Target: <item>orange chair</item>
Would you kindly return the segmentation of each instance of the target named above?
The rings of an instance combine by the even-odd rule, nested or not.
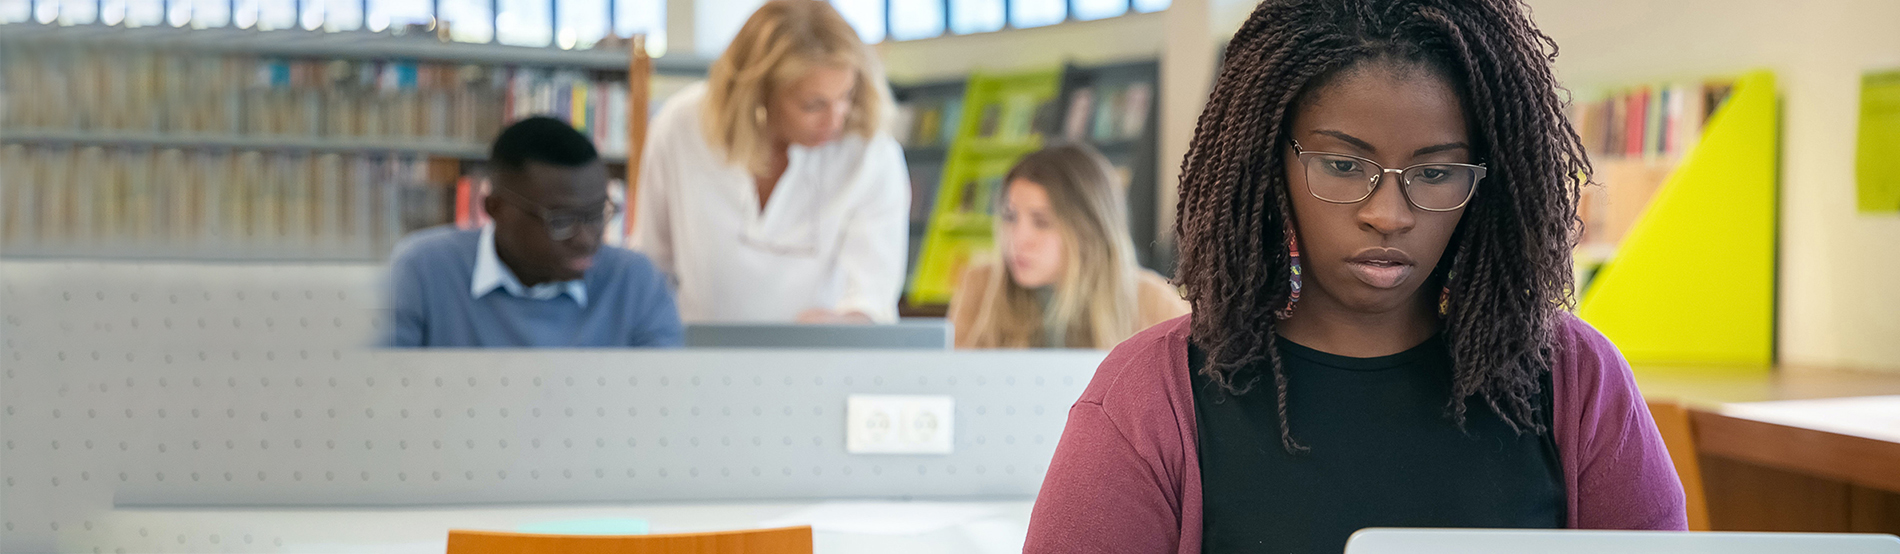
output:
[[[786,528],[704,533],[659,535],[608,536],[529,534],[479,531],[450,530],[446,554],[810,554],[814,551],[811,527]]]
[[[1647,405],[1679,476],[1685,492],[1689,531],[1710,531],[1709,515],[1690,411],[1677,400],[1649,400]]]

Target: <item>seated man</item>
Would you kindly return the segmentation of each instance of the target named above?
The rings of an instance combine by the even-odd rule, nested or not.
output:
[[[603,228],[618,208],[608,200],[608,173],[589,139],[559,120],[535,116],[511,125],[494,141],[490,162],[491,190],[483,206],[494,222],[478,230],[435,228],[417,232],[398,244],[391,266],[392,325],[383,342],[390,347],[546,347],[681,346],[684,332],[665,278],[646,257],[631,251],[602,245]]]

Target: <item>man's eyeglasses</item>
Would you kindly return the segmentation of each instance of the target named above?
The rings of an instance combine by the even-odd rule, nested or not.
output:
[[[1410,204],[1422,210],[1437,212],[1454,211],[1464,206],[1474,194],[1477,183],[1486,175],[1487,168],[1482,164],[1436,163],[1419,164],[1399,169],[1387,169],[1366,158],[1344,154],[1305,151],[1293,140],[1292,146],[1304,170],[1309,191],[1316,199],[1337,204],[1354,204],[1369,198],[1387,173],[1399,174],[1402,193]]]
[[[540,205],[505,187],[499,186],[491,186],[491,191],[501,193],[497,197],[514,204],[544,223],[550,239],[556,241],[564,241],[573,237],[584,228],[596,232],[602,231],[606,223],[620,213],[620,207],[611,201],[603,203],[602,207],[596,210],[568,211],[555,211]]]

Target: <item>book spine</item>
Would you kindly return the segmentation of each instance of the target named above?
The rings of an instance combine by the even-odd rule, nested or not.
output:
[[[455,186],[454,209],[454,224],[460,229],[470,229],[475,227],[472,212],[473,200],[471,188],[473,180],[468,176],[462,176],[457,181]]]

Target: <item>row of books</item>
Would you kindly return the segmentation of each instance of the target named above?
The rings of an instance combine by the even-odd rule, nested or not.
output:
[[[1700,137],[1703,126],[1730,92],[1733,83],[1709,81],[1640,86],[1612,94],[1601,100],[1573,104],[1571,118],[1588,151],[1595,157],[1677,157],[1688,151]]]
[[[547,114],[562,118],[592,136],[603,152],[623,156],[628,144],[628,91],[624,73],[389,60],[305,59],[112,47],[91,44],[27,43],[5,49],[3,64],[6,104],[0,127],[27,130],[114,133],[353,139],[366,138],[481,144],[491,139],[505,123],[530,114]]]
[[[1062,136],[1071,141],[1109,142],[1139,138],[1145,134],[1154,99],[1153,83],[1139,81],[1115,86],[1080,87],[1070,92],[1068,103],[1068,109],[1062,128]]]
[[[1060,128],[1061,136],[1070,141],[1110,142],[1140,138],[1146,131],[1154,101],[1153,83],[1140,81],[1125,84],[1078,88],[1070,92]],[[945,146],[955,138],[962,105],[961,99],[953,98],[928,98],[899,104],[893,134],[908,148],[928,148]],[[979,121],[978,137],[1011,140],[1026,138],[1048,128],[1051,106],[1034,102],[1005,102],[986,105]]]
[[[7,184],[0,192],[0,248],[12,255],[302,259],[375,259],[384,256],[400,235],[445,222],[443,188],[429,183],[427,157],[405,154],[349,154],[322,152],[80,146],[0,145],[0,177]]]
[[[945,147],[954,140],[961,116],[962,98],[952,97],[948,98],[930,98],[901,103],[897,106],[893,129],[894,136],[907,148],[926,148]]]
[[[1052,129],[1056,105],[1054,101],[1039,100],[1036,96],[1028,94],[1018,94],[1004,97],[999,101],[982,105],[975,137],[980,140],[989,140],[1012,143],[1023,141],[1039,135],[1047,129]]]

